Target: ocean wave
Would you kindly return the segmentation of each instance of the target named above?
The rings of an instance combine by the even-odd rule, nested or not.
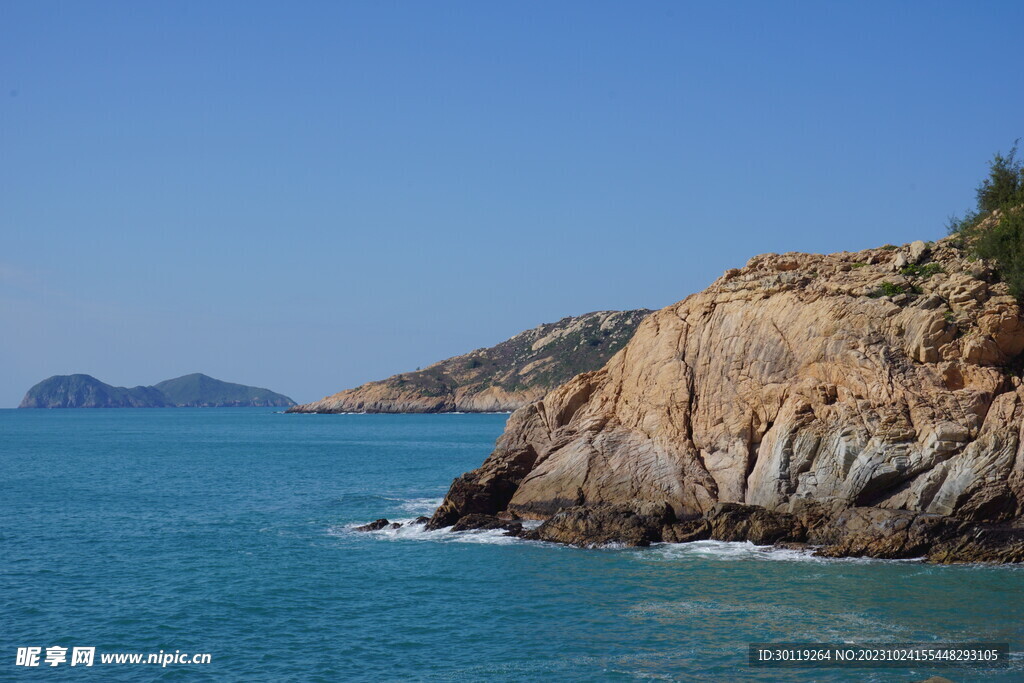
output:
[[[371,510],[379,512],[380,516],[396,515],[400,512],[417,516],[424,515],[430,515],[443,503],[443,498],[435,496],[409,497],[376,493],[358,492],[343,494],[330,502],[333,506],[340,507],[361,514],[358,510]]]
[[[814,548],[798,549],[756,545],[750,542],[733,542],[704,540],[685,543],[657,543],[648,548],[633,548],[617,542],[593,547],[593,551],[634,551],[638,560],[672,561],[691,560],[793,562],[817,564],[875,564],[879,563],[924,564],[925,558],[901,559],[897,560],[863,557],[833,558],[814,556]],[[417,524],[415,517],[391,519],[389,521],[402,525],[397,528],[387,527],[376,531],[356,532],[355,528],[364,525],[369,521],[358,522],[329,528],[331,535],[356,534],[392,541],[417,541],[454,542],[503,545],[526,543],[562,548],[562,544],[524,539],[507,535],[505,529],[454,531],[449,527],[428,531],[423,523]],[[399,507],[408,512],[433,512],[443,499],[431,498],[413,498],[409,499],[388,499],[402,501]],[[525,528],[532,529],[543,523],[538,520],[520,520]]]
[[[393,501],[398,503],[398,507],[404,511],[417,514],[431,514],[443,503],[443,498],[437,497],[425,498],[389,498],[388,500]]]
[[[436,530],[427,530],[424,524],[415,524],[415,518],[390,520],[401,525],[399,528],[386,527],[375,531],[360,532],[355,530],[361,523],[350,524],[330,529],[329,533],[336,535],[352,533],[389,541],[414,541],[453,542],[495,545],[509,545],[521,542],[521,539],[506,535],[505,529],[483,530],[472,530],[452,532],[450,527]]]
[[[698,558],[731,561],[759,560],[768,561],[805,562],[823,564],[842,563],[865,564],[882,562],[887,563],[893,562],[912,563],[923,562],[925,558],[918,558],[898,560],[886,560],[866,557],[832,558],[814,556],[814,548],[798,549],[756,545],[751,542],[735,542],[704,540],[686,543],[670,544],[666,543],[653,546],[654,553],[663,559],[674,560],[688,558]]]

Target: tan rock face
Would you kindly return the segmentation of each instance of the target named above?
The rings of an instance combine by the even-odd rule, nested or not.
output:
[[[754,504],[781,512],[797,511],[813,501],[833,511],[865,505],[990,520],[1017,516],[1024,493],[1024,453],[1020,450],[1024,400],[1014,365],[1024,346],[1024,327],[1020,307],[984,265],[968,261],[948,240],[853,253],[762,255],[727,273],[704,291],[648,316],[627,346],[598,371],[580,375],[513,416],[493,455],[477,470],[462,477],[464,494],[481,481],[500,493],[488,506],[524,517],[545,518],[568,506],[601,504],[668,505],[682,518],[708,512],[717,502]],[[457,518],[460,504],[450,498],[438,515]]]

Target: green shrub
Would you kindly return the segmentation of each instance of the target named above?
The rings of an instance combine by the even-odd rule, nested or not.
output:
[[[956,215],[952,215],[948,218],[946,227],[949,234],[963,234],[972,229],[984,218],[984,214],[976,211],[969,211],[961,218]]]
[[[1007,155],[997,153],[989,165],[989,174],[976,189],[977,207],[962,218],[952,217],[948,225],[951,234],[958,234],[961,239],[957,240],[969,253],[969,257],[990,259],[995,262],[999,276],[1008,283],[1013,294],[1020,300],[1024,300],[1024,164],[1016,158],[1017,149],[1016,142]],[[996,217],[996,223],[984,231],[978,228],[979,224],[990,217]]]
[[[990,170],[989,177],[983,180],[976,191],[978,212],[988,212],[1018,206],[1024,203],[1024,165],[1015,159],[1017,150],[1016,144],[1005,157],[998,152],[990,163]]]
[[[872,298],[877,298],[885,296],[896,296],[905,293],[906,290],[900,285],[887,281],[883,281],[877,289],[867,295]]]
[[[1000,277],[1009,284],[1012,293],[1019,299],[1024,298],[1024,211],[1020,206],[1012,209],[1004,209],[999,221],[996,225],[977,236],[973,246],[974,253],[979,257],[996,261]]]
[[[922,278],[926,279],[938,273],[943,272],[942,266],[937,263],[929,263],[924,265],[911,264],[901,268],[900,273],[905,276]]]

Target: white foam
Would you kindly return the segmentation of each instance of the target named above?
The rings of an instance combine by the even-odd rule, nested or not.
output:
[[[683,559],[705,559],[717,561],[774,561],[822,564],[844,563],[853,564],[889,563],[923,563],[925,558],[893,560],[863,557],[831,558],[814,556],[814,548],[797,549],[755,545],[751,542],[733,542],[705,540],[685,543],[658,543],[637,554],[637,558],[675,561]],[[367,522],[362,522],[328,528],[330,535],[356,533],[394,541],[406,540],[504,545],[527,541],[507,534],[505,529],[480,529],[452,532],[450,527],[428,531],[424,525],[415,523],[416,517],[389,520],[402,526],[398,528],[386,527],[377,531],[355,532],[355,528]],[[400,502],[399,507],[409,513],[431,513],[442,503],[442,498],[389,499]],[[611,543],[592,547],[597,550],[613,550],[628,549],[624,544]],[[534,529],[542,524],[542,520],[519,520],[525,529]],[[562,546],[541,542],[542,545]]]
[[[517,537],[507,536],[505,529],[483,530],[471,530],[456,532],[452,532],[450,527],[434,530],[427,530],[423,524],[414,524],[414,518],[390,520],[402,525],[398,528],[386,527],[377,531],[361,532],[354,531],[359,524],[352,524],[341,527],[334,527],[328,530],[333,535],[356,533],[384,540],[395,541],[422,541],[470,543],[496,545],[510,545],[521,541]]]
[[[416,514],[432,514],[442,503],[444,498],[410,498],[408,499],[390,499],[400,501],[399,506],[402,510]]]
[[[654,547],[656,555],[665,559],[702,558],[724,561],[741,561],[750,560],[825,563],[844,563],[863,564],[883,562],[923,562],[923,557],[905,560],[884,560],[862,557],[840,558],[830,558],[815,556],[813,548],[802,549],[780,548],[772,546],[759,546],[749,542],[732,542],[706,540],[687,543],[671,544],[659,544]]]

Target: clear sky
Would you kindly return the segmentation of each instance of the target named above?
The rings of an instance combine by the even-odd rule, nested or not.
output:
[[[1020,2],[226,2],[1,2],[0,7],[0,407],[15,407],[28,387],[49,375],[84,372],[116,385],[148,384],[191,372],[267,387],[303,401],[499,341],[540,323],[594,310],[665,306],[705,286],[724,271],[761,252],[852,250],[942,236],[948,215],[968,208],[990,157],[1024,134]]]

